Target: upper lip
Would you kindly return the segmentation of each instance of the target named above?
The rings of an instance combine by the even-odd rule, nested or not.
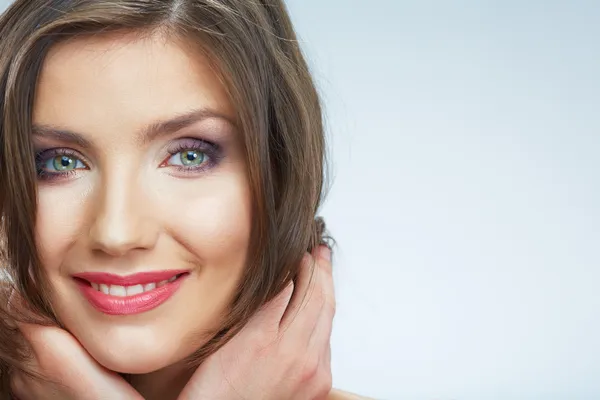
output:
[[[72,276],[75,278],[82,279],[93,283],[110,285],[131,286],[140,284],[142,285],[151,283],[155,283],[170,279],[175,276],[190,272],[187,270],[166,270],[162,271],[142,272],[124,276],[110,273],[96,272],[87,272],[75,274]]]

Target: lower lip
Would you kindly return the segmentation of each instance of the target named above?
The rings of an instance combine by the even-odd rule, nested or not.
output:
[[[180,287],[182,282],[187,275],[183,275],[174,281],[169,283],[159,288],[132,296],[123,297],[111,296],[95,289],[87,282],[78,281],[79,288],[88,301],[98,310],[103,313],[110,315],[133,315],[149,311],[160,306],[173,296]]]

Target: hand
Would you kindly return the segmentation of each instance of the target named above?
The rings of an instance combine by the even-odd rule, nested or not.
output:
[[[20,329],[31,348],[33,356],[28,365],[32,371],[43,376],[47,381],[35,379],[23,373],[14,373],[11,377],[12,390],[19,400],[49,400],[53,399],[60,400],[144,400],[141,396],[124,380],[117,374],[107,370],[101,366],[90,356],[73,336],[61,328],[27,324],[19,324]]]
[[[307,254],[304,258],[296,289],[291,285],[258,313],[240,333],[199,367],[181,394],[180,399],[278,399],[317,399],[328,394],[331,387],[330,358],[329,342],[333,316],[335,309],[329,249],[321,248],[322,255],[315,258]],[[29,324],[19,324],[20,329],[30,346],[32,357],[28,365],[30,370],[47,379],[42,381],[16,371],[11,377],[13,393],[21,400],[53,399],[68,400],[144,400],[141,396],[117,374],[99,365],[72,335],[60,328]],[[314,280],[310,280],[310,266],[316,261]]]
[[[291,285],[258,312],[244,328],[222,348],[206,360],[196,371],[180,395],[178,400],[282,400],[313,400],[326,398],[331,390],[330,341],[335,305],[330,257],[330,250],[321,245],[314,255],[306,254],[302,262],[301,270],[295,286]],[[311,265],[315,263],[314,276],[311,280]]]

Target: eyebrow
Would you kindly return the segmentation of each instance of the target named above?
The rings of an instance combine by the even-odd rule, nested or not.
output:
[[[195,110],[179,115],[167,120],[155,122],[145,127],[138,134],[136,140],[138,144],[143,145],[155,140],[159,136],[171,134],[190,126],[198,122],[208,119],[219,119],[224,121],[235,127],[236,125],[229,117],[210,109],[204,108]],[[51,139],[58,141],[75,144],[82,148],[87,149],[92,148],[92,143],[83,135],[79,133],[42,124],[33,124],[33,135]]]
[[[62,129],[57,129],[47,125],[34,124],[32,128],[34,137],[35,136],[52,139],[57,141],[76,144],[81,147],[87,149],[91,148],[91,143],[85,138],[81,135],[77,133]]]
[[[228,117],[211,109],[202,108],[180,115],[168,120],[153,123],[144,128],[138,138],[139,144],[145,144],[154,140],[159,136],[173,133],[188,127],[198,122],[208,119],[221,119],[234,127],[236,126],[235,122]]]

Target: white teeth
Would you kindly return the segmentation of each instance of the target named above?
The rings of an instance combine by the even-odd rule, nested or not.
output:
[[[115,285],[111,285],[110,288],[109,294],[113,296],[120,297],[125,297],[126,295],[126,290],[124,286]]]
[[[109,289],[108,285],[104,284],[100,284],[99,287],[100,287],[100,291],[104,293],[105,294],[109,294]]]
[[[144,286],[144,291],[148,291],[153,290],[156,288],[156,284],[154,283],[149,283]]]
[[[100,284],[91,282],[91,287],[95,290],[97,290],[105,294],[120,297],[132,296],[146,292],[151,291],[164,286],[170,283],[175,281],[178,277],[178,275],[166,280],[164,280],[157,283],[149,283],[144,285],[140,284],[131,286],[109,285],[105,284]]]
[[[126,288],[126,294],[127,296],[131,296],[145,292],[144,291],[144,287],[140,284],[141,285],[130,286]]]

